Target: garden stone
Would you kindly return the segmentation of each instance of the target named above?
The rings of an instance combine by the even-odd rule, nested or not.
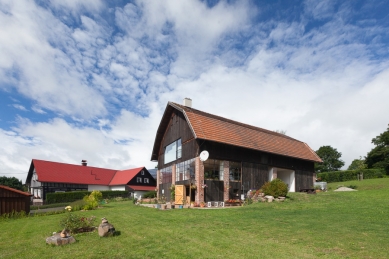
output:
[[[51,244],[59,246],[61,245],[70,244],[76,242],[75,238],[72,236],[61,237],[61,233],[57,233],[52,236],[45,239],[47,244]]]
[[[264,197],[266,198],[268,202],[273,202],[274,198],[273,196],[268,195]]]
[[[98,232],[100,237],[104,237],[113,236],[115,232],[115,229],[113,225],[107,222],[109,221],[105,218],[102,218],[102,222],[99,226],[98,228]]]

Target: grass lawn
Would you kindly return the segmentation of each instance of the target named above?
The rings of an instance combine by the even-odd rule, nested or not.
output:
[[[300,193],[290,193],[288,201],[281,203],[258,203],[247,206],[222,209],[179,209],[163,211],[134,205],[130,202],[112,202],[95,211],[75,212],[86,216],[106,217],[121,234],[110,238],[100,238],[96,232],[75,235],[77,243],[59,247],[46,245],[45,240],[54,231],[60,230],[59,223],[64,214],[34,217],[4,221],[0,221],[0,258],[289,258],[389,258],[389,178],[328,184],[333,190],[339,185],[357,185],[357,192],[338,192],[330,191],[312,195]]]

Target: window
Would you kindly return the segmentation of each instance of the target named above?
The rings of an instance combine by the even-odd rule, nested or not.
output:
[[[223,180],[223,172],[224,170],[223,161],[211,159],[208,159],[208,160],[204,162],[204,179],[209,180]]]
[[[137,177],[137,183],[142,183],[142,178],[141,177]]]
[[[141,175],[144,175],[144,170],[142,170],[141,173]]]
[[[241,163],[237,162],[230,162],[230,170],[229,175],[230,181],[240,181],[241,179]]]
[[[149,183],[149,178],[144,178],[144,183]]]
[[[165,149],[164,160],[165,164],[169,163],[177,159],[182,157],[182,148],[181,139],[179,139],[177,140],[165,147]]]
[[[173,167],[169,166],[168,167],[161,169],[160,174],[161,179],[160,177],[161,184],[162,183],[172,183],[172,168]]]
[[[176,164],[176,181],[181,181],[185,180],[194,179],[195,177],[195,159],[192,159]]]

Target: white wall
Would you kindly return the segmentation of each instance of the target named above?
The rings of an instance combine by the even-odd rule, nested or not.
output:
[[[115,191],[125,191],[125,185],[121,185],[123,186],[112,186],[111,185],[110,190]]]
[[[281,179],[284,182],[288,185],[288,191],[291,192],[295,192],[295,172],[292,170],[282,169],[278,168],[277,171],[277,178]]]
[[[101,185],[88,185],[88,191],[95,191],[93,190],[101,191],[105,191],[110,190],[109,186]]]

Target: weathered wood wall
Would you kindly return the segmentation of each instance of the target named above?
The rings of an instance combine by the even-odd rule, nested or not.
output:
[[[24,211],[28,214],[30,211],[30,196],[25,195],[5,189],[0,188],[0,215],[6,213],[12,213],[13,211],[17,212]]]
[[[224,181],[212,180],[205,180],[204,182],[207,186],[208,187],[204,188],[204,200],[205,202],[212,201],[224,201]]]
[[[242,162],[242,184],[244,187],[244,191],[246,192],[250,189],[254,190],[260,189],[267,180],[268,182],[269,171],[268,166],[255,163]]]
[[[176,110],[172,115],[171,119],[164,136],[162,142],[159,152],[158,161],[158,168],[163,168],[170,165],[174,163],[174,164],[191,159],[192,158],[196,157],[197,145],[192,132],[182,113]],[[180,138],[182,143],[182,157],[179,159],[167,164],[164,164],[164,155],[165,147]]]

